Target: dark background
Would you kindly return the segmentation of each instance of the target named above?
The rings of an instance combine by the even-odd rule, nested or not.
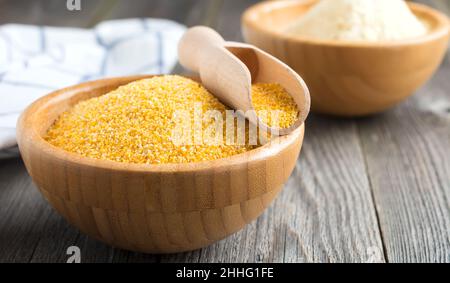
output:
[[[136,0],[81,0],[81,11],[67,11],[66,6],[66,0],[0,0],[0,23],[21,23],[39,25],[70,26],[88,28],[93,26],[99,21],[118,18],[145,17],[168,18],[190,26],[200,24],[213,26],[222,32],[226,38],[240,38],[240,15],[245,8],[259,1],[256,0]]]

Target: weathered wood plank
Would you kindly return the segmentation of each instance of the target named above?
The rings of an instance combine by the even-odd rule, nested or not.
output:
[[[371,260],[384,261],[383,250],[369,184],[364,163],[364,159],[357,134],[356,125],[352,121],[331,119],[324,117],[312,116],[308,122],[308,129],[302,154],[299,163],[299,169],[291,179],[287,191],[291,195],[282,203],[289,206],[294,213],[285,217],[289,230],[286,231],[289,237],[286,242],[286,257],[295,261],[334,262],[363,262]],[[280,207],[280,214],[287,210]],[[297,254],[291,251],[296,250]]]
[[[67,248],[73,245],[80,247],[82,254],[83,262],[107,261],[111,258],[112,248],[81,235],[77,229],[71,226],[48,205],[31,181],[20,159],[1,160],[0,168],[0,262],[65,262],[68,257],[66,253]]]
[[[427,86],[402,105],[384,114],[373,118],[361,120],[359,124],[360,133],[379,216],[384,241],[386,246],[388,261],[393,262],[450,262],[450,122],[450,64],[446,63]]]
[[[10,159],[0,161],[0,256],[0,262],[28,262],[34,254],[36,245],[40,238],[48,232],[41,229],[44,224],[53,212],[43,199],[38,191],[34,189],[30,179],[20,159]]]
[[[41,236],[35,240],[37,240],[32,256],[30,258],[29,262],[66,262],[69,256],[66,253],[68,248],[74,244],[80,236],[79,232],[76,228],[72,227],[54,211],[52,212],[44,223],[42,223],[35,229],[42,232]],[[49,206],[45,201],[44,205]],[[31,189],[36,190],[36,187]],[[84,260],[84,254],[82,254],[83,258]]]

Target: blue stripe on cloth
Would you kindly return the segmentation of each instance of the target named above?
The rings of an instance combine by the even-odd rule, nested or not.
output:
[[[4,40],[7,47],[6,48],[6,57],[7,63],[11,62],[12,60],[12,42],[10,38],[4,32],[0,32],[0,38],[2,38]]]
[[[158,31],[156,34],[158,49],[158,69],[160,74],[162,74],[164,71],[164,58],[163,41],[161,33]]]
[[[79,83],[81,83],[87,81],[94,76],[91,74],[87,74],[83,76],[82,76],[79,81]]]
[[[46,49],[46,39],[45,30],[44,26],[40,26],[39,28],[39,32],[40,48],[41,52],[44,53]]]
[[[29,62],[30,59],[27,59],[23,61],[23,66],[26,70],[28,68]]]
[[[149,26],[148,21],[144,18],[140,18],[140,20],[142,27],[144,31],[148,31],[149,30]]]
[[[96,41],[99,45],[108,50],[114,47],[124,41],[125,41],[136,38],[142,37],[142,33],[138,33],[129,35],[119,38],[118,38],[107,44],[104,41],[101,37],[97,30],[94,30],[94,33]],[[142,23],[142,27],[144,32],[148,32],[149,30],[149,26],[147,22],[148,21],[143,20]]]
[[[142,38],[142,34],[135,34],[133,35],[125,36],[125,37],[117,39],[113,41],[109,44],[105,45],[105,49],[108,51],[118,45],[125,41],[126,41],[137,38]]]
[[[39,31],[40,35],[39,34],[40,40],[40,50],[38,51],[33,51],[25,50],[19,45],[15,44],[11,38],[6,34],[2,31],[0,31],[0,37],[2,37],[7,43],[10,49],[9,51],[12,52],[11,50],[21,51],[20,52],[27,56],[36,56],[42,53],[42,49],[46,50],[45,49],[46,47],[46,43],[45,36],[43,30],[41,31],[43,32]],[[11,55],[10,60],[13,60]],[[9,53],[9,54],[13,55],[11,54],[13,53]]]
[[[101,46],[105,48],[107,48],[107,45],[106,44],[101,37],[96,28],[94,31],[95,38],[97,43]]]

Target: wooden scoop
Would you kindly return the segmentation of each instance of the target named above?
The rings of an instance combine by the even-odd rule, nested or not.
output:
[[[203,85],[224,103],[236,110],[242,110],[249,121],[256,124],[259,119],[259,127],[274,134],[284,135],[288,134],[303,124],[309,112],[310,106],[310,97],[308,88],[300,76],[288,66],[279,60],[254,46],[236,42],[227,42],[215,31],[207,27],[198,26],[189,29],[182,38],[178,47],[179,58],[181,65],[190,70],[199,73]],[[252,83],[278,83],[286,89],[296,102],[299,112],[298,120],[290,128],[277,128],[269,127],[256,116],[252,105],[251,90]]]

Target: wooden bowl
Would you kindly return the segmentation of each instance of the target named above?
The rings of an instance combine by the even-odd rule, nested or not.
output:
[[[447,49],[450,30],[450,23],[446,16],[426,6],[412,3],[408,4],[414,13],[430,25],[430,32],[423,37],[393,42],[380,42],[376,43],[358,42],[327,41],[296,37],[282,32],[287,25],[303,14],[317,2],[316,0],[290,1],[265,1],[251,7],[243,14],[242,25],[244,37],[248,43],[255,45],[277,57],[289,65],[300,74],[307,84],[310,90],[312,102],[312,110],[316,112],[345,116],[360,116],[379,112],[388,109],[406,98],[426,82],[433,74],[441,63]]]
[[[19,119],[17,130],[17,140],[26,168],[39,189],[52,206],[71,223],[89,236],[124,249],[150,253],[166,253],[186,251],[203,247],[234,233],[259,216],[276,196],[292,172],[301,148],[304,134],[304,125],[287,136],[279,137],[269,144],[243,154],[224,159],[196,163],[155,165],[131,164],[88,158],[55,147],[45,141],[42,137],[60,114],[82,100],[101,95],[129,82],[150,76],[133,76],[88,82],[54,92],[38,100],[28,107]]]

